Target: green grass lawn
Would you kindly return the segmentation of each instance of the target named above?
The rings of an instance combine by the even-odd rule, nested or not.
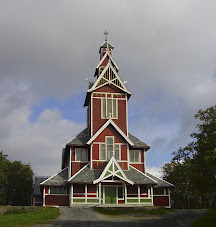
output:
[[[94,210],[100,213],[108,215],[113,215],[130,214],[143,214],[158,215],[167,214],[173,212],[173,210],[165,208],[152,209],[140,208],[109,208],[95,207]]]
[[[216,225],[216,208],[209,208],[207,213],[201,217],[196,220],[193,224],[194,227],[215,227]]]
[[[55,219],[60,215],[59,210],[58,208],[48,207],[42,207],[42,208],[32,212],[29,212],[25,210],[21,211],[20,210],[16,212],[17,211],[9,212],[8,214],[0,215],[0,227],[7,227],[11,226],[16,227],[27,226],[31,226],[35,224],[46,222],[46,221]]]

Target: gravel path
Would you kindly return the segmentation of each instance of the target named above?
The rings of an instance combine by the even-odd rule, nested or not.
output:
[[[72,227],[97,227],[101,226],[106,227],[110,226],[131,227],[131,226],[136,227],[145,226],[150,227],[164,227],[162,226],[171,227],[187,227],[192,226],[193,221],[200,216],[207,212],[206,210],[176,210],[173,213],[160,216],[133,214],[129,215],[111,216],[100,214],[90,208],[84,207],[75,207],[69,208],[69,207],[60,208],[61,214],[57,220],[50,222],[46,224],[38,224],[33,227],[65,227],[63,226]]]

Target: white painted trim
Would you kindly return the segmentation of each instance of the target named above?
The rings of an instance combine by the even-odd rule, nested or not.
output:
[[[153,203],[153,189],[152,185],[150,186],[151,190],[151,195],[152,205]]]
[[[169,201],[169,208],[171,208],[171,200],[170,193],[170,189],[168,189]]]
[[[73,204],[73,184],[71,184],[71,204]]]
[[[127,204],[127,187],[125,183],[124,182],[125,195],[125,204]]]
[[[93,93],[91,93],[91,115],[90,113],[91,117],[91,127],[90,125],[91,131],[90,133],[92,138],[93,134]]]
[[[112,156],[112,157],[101,174],[99,178],[93,181],[93,184],[95,184],[102,181],[111,176],[115,176],[123,180],[124,181],[129,183],[133,185],[135,183],[133,182],[127,178],[123,171],[116,160],[114,156]],[[109,170],[110,174],[105,177],[105,175],[109,169],[112,164],[114,168],[114,167],[113,163],[114,164],[117,166],[118,170],[116,171],[113,170],[111,173]],[[121,177],[115,173],[119,172],[121,173],[123,177]]]
[[[85,184],[85,204],[87,204],[87,184]]]
[[[65,168],[59,172],[50,177],[44,181],[39,184],[42,185],[49,180],[55,176],[62,172],[66,169],[69,167],[67,167]]]
[[[69,179],[68,180],[69,183],[71,179],[72,179],[78,174],[85,168],[89,165],[89,163],[82,168]]]
[[[101,182],[99,182],[99,204],[101,204]]]
[[[90,169],[92,169],[93,163],[92,158],[92,154],[93,144],[91,144],[90,147]]]
[[[134,145],[133,143],[122,131],[112,120],[113,119],[109,119],[109,120],[105,122],[105,123],[94,135],[87,143],[89,145],[93,142],[102,131],[110,124],[114,127],[125,140],[132,146]]]
[[[72,161],[72,163],[89,163],[89,161]]]
[[[88,162],[88,148],[75,148],[75,161],[78,162],[83,162],[81,163],[85,162]],[[86,152],[86,160],[80,160],[82,161],[78,160],[77,159],[77,150],[85,150]],[[82,157],[81,156],[81,158],[82,158]]]
[[[139,184],[137,185],[138,189],[137,187],[138,191],[138,204],[140,204],[140,185]]]
[[[70,151],[69,160],[70,158],[69,163],[69,175],[68,175],[70,179],[71,175],[71,162],[72,162],[71,158],[72,160],[71,151],[72,153],[71,149],[73,148],[70,147],[69,153]]]
[[[110,59],[113,63],[117,69],[118,71],[119,69],[119,67],[118,66],[111,55],[109,54],[111,53],[107,52],[106,53],[101,59],[96,68],[98,69],[101,65],[107,56],[109,56]]]
[[[127,143],[127,167],[129,171],[129,145]]]
[[[93,142],[93,144],[97,145],[104,144],[104,142]],[[125,145],[126,147],[127,143],[116,143],[114,144],[119,144],[120,146]],[[126,160],[125,159],[125,161],[126,161]]]
[[[94,92],[93,94],[104,94],[104,93],[112,95],[112,94],[115,95],[123,95],[126,97],[121,98],[123,97],[120,98],[119,96],[118,99],[123,100],[125,100],[127,96],[125,94],[125,92],[117,92],[111,93],[107,92],[95,91]],[[95,97],[93,96],[93,98],[104,98],[102,97]]]
[[[144,148],[144,171],[146,174],[146,152]]]
[[[116,71],[113,67],[111,63],[109,61],[108,63],[101,74],[97,79],[93,86],[89,89],[88,88],[87,92],[91,92],[95,90],[100,88],[101,87],[111,83],[115,86],[119,88],[121,90],[122,90],[131,95],[132,94],[131,92],[127,90],[126,86],[124,84]],[[110,81],[107,82],[97,87],[96,87],[99,82],[105,73],[106,71],[109,67],[110,67],[113,72],[121,84],[123,88],[120,87]]]
[[[128,98],[126,98],[125,102],[126,100],[126,123],[127,133],[127,137],[128,135]]]
[[[43,192],[43,206],[45,206],[45,187],[44,185]]]
[[[145,174],[131,165],[129,165],[130,167],[134,169],[140,173],[153,181],[157,184],[159,183],[157,182],[150,177]]]

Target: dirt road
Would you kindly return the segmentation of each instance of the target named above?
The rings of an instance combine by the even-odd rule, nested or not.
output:
[[[192,226],[193,221],[200,216],[207,212],[206,210],[175,210],[173,213],[160,216],[146,215],[141,216],[140,214],[138,215],[133,214],[131,215],[109,216],[100,214],[90,208],[84,207],[75,207],[71,208],[65,207],[60,209],[61,214],[57,220],[51,222],[46,224],[40,224],[33,226],[36,227],[90,227],[97,227],[101,226],[106,227],[110,226],[115,227],[115,226],[126,227],[138,227],[142,226],[149,227],[164,227],[162,226],[171,227],[187,227]]]

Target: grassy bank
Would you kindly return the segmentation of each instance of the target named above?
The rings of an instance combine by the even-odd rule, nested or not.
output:
[[[209,208],[207,213],[201,217],[196,220],[193,224],[194,227],[215,227],[216,225],[216,208]]]
[[[143,214],[158,215],[167,214],[173,212],[171,209],[163,208],[154,209],[136,208],[109,208],[95,207],[94,210],[100,213],[108,215],[114,215],[131,214]]]
[[[8,227],[11,226],[16,227],[27,226],[31,226],[38,223],[42,223],[47,221],[50,220],[56,219],[59,215],[59,210],[58,208],[48,207],[42,207],[42,208],[35,211],[19,210],[10,211],[3,215],[0,215],[0,226]]]

